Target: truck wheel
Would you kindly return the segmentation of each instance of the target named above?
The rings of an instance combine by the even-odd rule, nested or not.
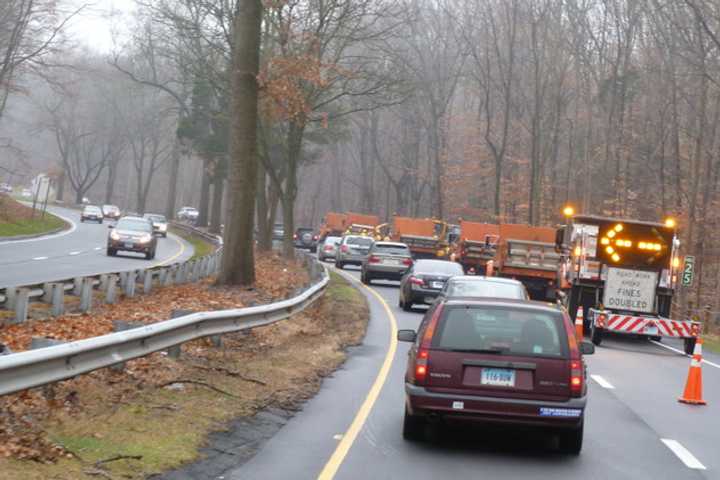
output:
[[[406,407],[404,416],[402,434],[404,439],[410,441],[419,441],[424,440],[425,422],[423,418],[421,417],[409,415]]]
[[[591,340],[594,345],[598,346],[602,343],[603,335],[603,329],[594,327],[596,326],[593,324],[595,323],[591,324]]]
[[[403,311],[407,312],[411,312],[412,310],[412,305],[413,305],[412,301],[408,301],[406,299],[403,303],[402,307]]]
[[[684,340],[684,352],[688,355],[693,355],[696,342],[696,338],[687,338],[685,339]]]

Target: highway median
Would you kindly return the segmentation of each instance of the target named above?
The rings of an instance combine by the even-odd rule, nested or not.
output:
[[[39,210],[33,211],[33,209],[18,202],[6,195],[0,194],[0,242],[8,240],[20,239],[53,234],[69,228],[68,223],[62,219],[48,212],[42,212]]]
[[[362,341],[369,316],[364,297],[344,280],[333,274],[325,295],[311,308],[274,325],[223,336],[221,342],[204,339],[183,344],[179,359],[163,352],[127,362],[123,369],[105,369],[45,388],[3,397],[0,418],[0,479],[89,478],[146,478],[200,459],[210,433],[219,430],[238,417],[249,418],[271,407],[292,412],[318,390],[323,378],[333,372],[345,359],[345,348]],[[185,309],[202,310],[227,308],[232,301],[241,306],[265,303],[287,296],[307,282],[307,273],[300,263],[287,263],[274,254],[260,256],[257,285],[252,289],[230,289],[213,287],[209,280],[199,286],[184,285],[162,289],[152,296],[129,299],[117,305],[118,311],[64,317],[48,322],[30,322],[20,340],[11,342],[6,329],[0,330],[1,342],[22,350],[32,336],[39,335],[73,339],[81,325],[93,325],[97,335],[112,322],[113,317],[140,322],[152,322],[152,315],[166,319],[172,310]],[[193,287],[209,292],[199,298]],[[46,331],[52,323],[59,325],[54,333]]]

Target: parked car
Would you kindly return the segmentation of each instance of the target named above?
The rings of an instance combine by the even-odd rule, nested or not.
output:
[[[578,344],[570,318],[564,310],[553,304],[520,300],[483,299],[467,300],[444,299],[435,303],[427,313],[417,330],[399,330],[397,336],[399,341],[411,342],[405,379],[405,411],[402,436],[408,440],[422,440],[428,421],[506,424],[510,426],[538,427],[559,435],[559,447],[566,453],[579,454],[582,448],[584,417],[587,396],[586,371],[583,355],[594,353],[594,345],[585,341]]]
[[[475,276],[470,275],[466,276],[458,276],[450,278],[445,284],[444,288],[439,294],[438,298],[506,298],[524,300],[529,300],[530,298],[526,288],[520,281],[512,279],[497,277]]]
[[[102,211],[104,218],[115,220],[119,219],[121,215],[121,212],[118,206],[112,205],[102,205]]]
[[[7,183],[3,183],[1,184],[0,185],[0,193],[12,193],[13,191],[13,187]]]
[[[128,251],[140,253],[144,253],[146,259],[154,259],[156,254],[157,244],[157,239],[153,233],[153,224],[149,220],[139,217],[121,217],[115,226],[109,225],[110,230],[107,242],[107,256],[115,256],[118,251]]]
[[[145,214],[144,217],[152,222],[153,228],[154,233],[163,237],[163,238],[167,238],[168,223],[166,218],[164,215],[156,214]]]
[[[369,250],[373,243],[373,239],[371,237],[352,235],[348,235],[343,237],[336,252],[335,265],[337,268],[342,269],[347,265],[356,265],[361,266],[364,260],[367,258]]]
[[[33,195],[30,189],[24,188],[21,192],[21,196],[24,198],[32,198]]]
[[[101,224],[103,223],[103,213],[100,207],[92,205],[88,205],[82,208],[80,220],[82,224],[86,221],[94,221]]]
[[[331,236],[327,236],[319,247],[318,255],[318,259],[323,262],[330,258],[334,260],[336,256],[336,252],[342,239],[341,237]]]
[[[185,206],[178,211],[177,216],[178,220],[191,222],[195,222],[199,216],[199,211],[193,207]]]
[[[303,249],[307,249],[314,253],[317,251],[317,246],[318,236],[314,232],[312,228],[301,227],[297,228],[294,234],[294,244],[296,248]]]
[[[410,250],[405,244],[401,243],[380,241],[373,244],[366,259],[362,264],[361,271],[361,281],[366,284],[370,284],[374,280],[400,280],[406,271],[412,266],[413,262]]]
[[[284,238],[284,225],[280,223],[277,223],[273,225],[272,234],[272,240],[277,241],[282,241]]]
[[[411,268],[407,270],[401,280],[399,299],[399,306],[406,311],[411,311],[413,304],[432,304],[441,291],[444,287],[447,280],[451,277],[464,275],[464,271],[460,263],[442,260],[424,259],[418,259]]]

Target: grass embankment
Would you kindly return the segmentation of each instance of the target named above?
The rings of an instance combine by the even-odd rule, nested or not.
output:
[[[182,238],[193,246],[194,252],[192,259],[199,258],[208,255],[213,252],[215,246],[209,242],[205,240],[189,234],[185,232],[178,229],[172,228],[171,232],[177,235]]]
[[[64,398],[41,426],[50,440],[63,449],[64,455],[52,463],[0,457],[0,479],[53,479],[118,478],[139,479],[197,460],[208,433],[222,429],[232,419],[251,415],[270,407],[296,409],[319,389],[322,379],[334,371],[346,358],[345,347],[360,343],[364,335],[369,315],[364,297],[341,277],[334,274],[326,294],[315,306],[285,321],[244,334],[223,336],[224,348],[211,348],[207,342],[199,341],[183,346],[183,357],[177,361],[158,355],[129,362],[124,374],[111,374],[106,370],[65,382],[55,398]]]
[[[0,238],[28,235],[36,235],[54,231],[61,229],[67,225],[65,221],[47,212],[45,213],[44,218],[41,218],[41,213],[37,210],[34,216],[31,208],[17,202],[7,195],[0,194]]]
[[[703,348],[720,355],[720,335],[714,334],[702,335],[703,341]]]

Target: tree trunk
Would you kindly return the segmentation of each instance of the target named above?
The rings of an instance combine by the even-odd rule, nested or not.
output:
[[[287,136],[288,158],[288,172],[285,184],[285,188],[281,195],[283,210],[284,238],[283,245],[283,255],[287,258],[294,258],[294,247],[293,236],[295,228],[294,221],[294,211],[295,201],[297,197],[297,172],[302,153],[302,143],[305,126],[305,119],[298,119],[290,122]]]
[[[257,140],[258,108],[258,87],[256,79],[259,71],[260,38],[263,8],[261,0],[239,0],[236,4],[234,19],[234,48],[232,54],[231,85],[231,111],[230,180],[229,187],[231,192],[227,225],[224,234],[224,249],[222,261],[222,269],[218,280],[220,284],[252,285],[255,279],[254,241],[253,234],[258,163]]]
[[[267,183],[266,172],[263,163],[259,161],[258,168],[256,200],[257,219],[256,221],[258,233],[258,249],[265,251],[269,251],[272,247],[272,242],[271,231],[268,227],[268,202],[266,185]]]
[[[222,178],[216,177],[213,185],[211,217],[209,229],[211,233],[219,234],[221,231],[222,205],[224,186],[224,179]]]
[[[201,190],[199,206],[199,213],[196,225],[199,227],[208,227],[210,194],[210,177],[208,171],[208,161],[203,161],[203,170],[201,184]]]
[[[56,199],[61,202],[64,200],[64,195],[66,179],[66,174],[64,169],[62,169],[57,181],[57,186],[58,184],[56,195]]]
[[[174,218],[175,216],[177,189],[177,185],[179,177],[181,154],[182,154],[179,140],[175,139],[172,149],[170,161],[170,168],[167,203],[165,212],[168,219]]]

